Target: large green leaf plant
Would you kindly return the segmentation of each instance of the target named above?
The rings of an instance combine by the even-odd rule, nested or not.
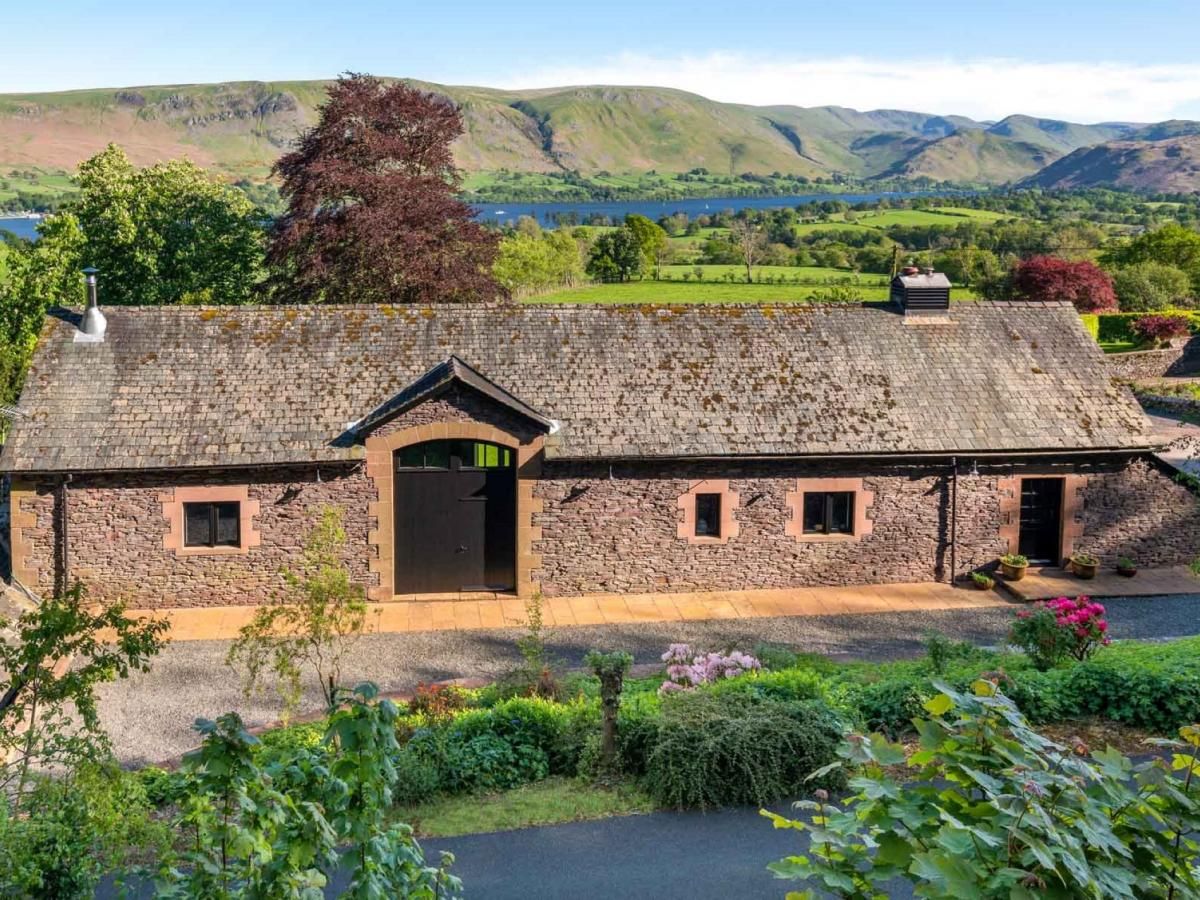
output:
[[[1178,740],[1158,741],[1160,752],[1136,764],[1113,748],[1092,752],[1080,742],[1068,747],[1037,734],[994,681],[980,680],[965,694],[937,682],[939,693],[924,705],[930,717],[916,720],[920,748],[910,753],[879,735],[853,735],[843,744],[837,764],[856,770],[849,783],[855,793],[839,803],[817,790],[816,799],[796,804],[809,815],[799,820],[764,811],[777,828],[797,829],[809,835],[809,851],[771,864],[780,878],[804,881],[809,889],[788,894],[789,899],[832,895],[849,898],[887,898],[889,883],[909,881],[916,896],[960,900],[1058,898],[1194,898],[1200,895],[1197,834],[1200,829],[1200,727],[1184,727]]]

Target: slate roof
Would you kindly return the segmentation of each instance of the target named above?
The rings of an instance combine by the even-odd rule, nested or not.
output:
[[[62,471],[268,464],[358,459],[363,449],[347,437],[353,425],[455,355],[496,388],[561,426],[547,438],[547,457],[586,458],[766,455],[931,454],[1143,448],[1152,444],[1146,419],[1128,390],[1111,382],[1100,351],[1068,304],[962,302],[950,309],[951,324],[914,322],[882,305],[632,307],[628,306],[284,307],[108,307],[108,334],[103,344],[74,343],[71,315],[48,318],[20,404],[29,417],[14,420],[0,469]]]

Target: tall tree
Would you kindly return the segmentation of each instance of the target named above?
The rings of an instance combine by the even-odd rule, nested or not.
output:
[[[735,219],[730,228],[731,239],[739,251],[743,262],[746,268],[746,279],[749,284],[752,280],[753,266],[762,254],[766,247],[765,235],[760,226],[753,223],[746,219]]]
[[[1051,256],[1036,256],[1020,261],[1012,272],[1011,283],[1014,296],[1019,299],[1055,301],[1069,300],[1081,312],[1099,312],[1115,310],[1117,303],[1111,278],[1093,263],[1086,261],[1070,261]]]
[[[1193,293],[1200,296],[1200,232],[1176,223],[1170,223],[1158,229],[1141,234],[1126,244],[1117,247],[1103,256],[1102,260],[1106,265],[1125,267],[1142,263],[1153,262],[1173,266],[1183,271],[1191,280]]]
[[[288,211],[279,219],[268,251],[273,295],[284,302],[341,301],[427,303],[493,299],[502,292],[492,273],[499,238],[474,221],[472,208],[455,197],[461,178],[453,162],[451,144],[464,130],[459,110],[446,98],[398,83],[388,85],[371,76],[351,74],[334,83],[316,125],[275,165]]]

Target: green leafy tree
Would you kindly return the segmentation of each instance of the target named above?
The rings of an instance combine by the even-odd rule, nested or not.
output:
[[[1193,305],[1191,283],[1187,274],[1176,266],[1155,262],[1141,262],[1119,270],[1113,276],[1114,286],[1120,309],[1127,312],[1146,312],[1163,310],[1174,307],[1187,307]]]
[[[70,209],[78,221],[83,241],[76,248],[76,267],[95,266],[103,273],[103,303],[152,305],[177,303],[186,294],[207,290],[221,303],[248,302],[261,275],[265,236],[262,215],[242,192],[221,182],[187,160],[173,160],[140,169],[132,165],[120,147],[112,145],[79,166],[76,181],[81,191]]]
[[[398,710],[390,700],[380,699],[374,684],[361,684],[353,692],[339,691],[320,747],[296,749],[264,762],[258,739],[248,733],[238,715],[229,713],[215,721],[199,720],[196,727],[205,738],[200,749],[184,757],[177,829],[186,840],[186,848],[177,858],[165,857],[160,867],[157,896],[167,898],[320,898],[335,869],[344,864],[349,868],[349,886],[340,896],[355,898],[405,897],[414,900],[448,900],[459,895],[462,883],[447,872],[453,855],[443,854],[439,866],[428,866],[409,826],[392,821],[391,811],[398,778],[395,760],[401,751],[395,734]]]
[[[583,277],[583,267],[578,243],[569,232],[562,230],[540,231],[533,233],[519,231],[503,239],[500,244],[494,269],[494,274],[498,282],[515,296],[527,295],[554,288],[573,285]]]
[[[643,271],[655,265],[659,265],[669,247],[667,235],[664,229],[647,217],[630,212],[625,218],[623,226],[632,232],[637,240],[642,256],[642,265]]]
[[[176,160],[140,169],[133,166],[119,146],[112,145],[80,165],[75,179],[80,190],[62,211],[43,220],[38,227],[39,241],[6,244],[4,270],[0,275],[0,404],[14,403],[47,308],[54,305],[77,307],[84,303],[81,268],[92,265],[101,270],[103,304],[171,304],[202,296],[216,303],[247,303],[261,274],[265,240],[263,215],[240,191],[217,180],[192,163]]]
[[[917,897],[1029,900],[1036,898],[1179,898],[1199,896],[1200,880],[1196,834],[1200,824],[1200,727],[1182,728],[1180,741],[1162,742],[1173,754],[1135,765],[1114,749],[1089,754],[1083,744],[1067,748],[1036,733],[992,681],[978,681],[970,695],[935,682],[940,693],[924,705],[931,718],[915,720],[921,748],[911,754],[879,735],[852,735],[840,750],[841,759],[813,775],[847,766],[859,769],[849,784],[857,792],[838,805],[823,791],[796,806],[812,814],[809,820],[795,820],[763,810],[776,826],[808,832],[812,844],[807,855],[789,857],[769,866],[780,877],[817,885],[819,889],[788,894],[799,899],[828,895],[869,900],[888,896],[884,883],[897,878],[910,882]],[[894,770],[905,763],[913,770],[898,777]]]
[[[623,227],[602,234],[592,246],[586,268],[587,274],[596,280],[608,282],[624,282],[641,273],[643,260],[641,247],[633,230]]]
[[[342,558],[346,539],[340,507],[325,506],[306,540],[301,572],[284,572],[288,590],[258,608],[252,621],[242,628],[227,657],[228,665],[245,669],[245,690],[248,697],[271,674],[284,704],[285,716],[298,709],[302,693],[302,675],[308,669],[316,676],[327,707],[332,708],[340,685],[342,663],[367,627],[367,607],[363,587],[354,582]]]
[[[1191,282],[1193,296],[1200,296],[1200,232],[1176,223],[1171,223],[1159,228],[1142,234],[1104,254],[1101,262],[1112,268],[1121,268],[1151,262],[1172,266],[1184,272]]]
[[[148,671],[150,661],[165,645],[166,620],[127,618],[122,603],[94,606],[86,603],[83,588],[78,584],[62,595],[43,600],[36,608],[22,614],[14,624],[16,640],[0,643],[0,789],[10,792],[19,808],[35,770],[57,767],[73,768],[85,762],[106,760],[110,754],[109,740],[99,721],[95,692],[97,685],[127,677],[131,671]]]

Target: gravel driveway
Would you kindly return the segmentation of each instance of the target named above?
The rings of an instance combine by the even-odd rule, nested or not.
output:
[[[751,647],[762,641],[848,659],[886,660],[920,653],[922,634],[929,630],[986,645],[999,642],[1013,613],[1006,607],[813,617],[792,617],[649,623],[551,628],[545,632],[550,653],[568,665],[579,665],[588,648],[624,649],[633,653],[637,663],[656,662],[668,643],[683,641],[706,647]],[[101,717],[114,742],[118,759],[131,766],[173,759],[198,744],[191,726],[196,717],[212,718],[234,709],[253,727],[278,719],[278,705],[274,697],[243,698],[239,675],[224,664],[229,641],[198,641],[170,644],[154,662],[150,672],[99,688]],[[385,691],[411,691],[417,682],[467,676],[494,677],[512,668],[520,659],[513,643],[523,630],[506,629],[371,635],[360,640],[344,678],[349,683],[372,679]],[[1105,600],[1113,634],[1120,638],[1162,639],[1200,633],[1200,595]],[[307,686],[303,709],[319,710],[319,693],[314,683]]]

